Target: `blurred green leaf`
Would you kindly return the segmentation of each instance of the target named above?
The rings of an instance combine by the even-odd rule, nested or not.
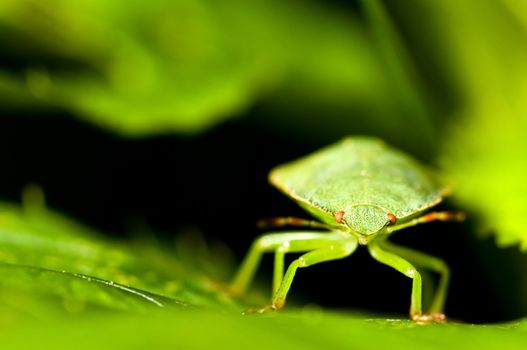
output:
[[[322,41],[317,41],[315,51],[326,54],[308,55],[314,59],[309,71],[303,73],[293,70],[291,78],[284,81],[266,101],[265,118],[255,121],[275,128],[274,133],[285,133],[287,138],[298,138],[301,143],[309,142],[321,145],[352,134],[372,134],[415,154],[424,159],[430,158],[437,150],[438,129],[433,124],[438,115],[426,85],[422,82],[402,36],[399,29],[390,16],[382,1],[359,1],[361,17],[358,37],[348,39],[351,44],[340,43],[340,51],[327,45],[328,41],[333,44],[334,38],[339,36],[336,30]],[[344,32],[345,27],[335,25],[335,29],[340,29]],[[297,52],[302,52],[298,47]]]
[[[26,204],[23,208],[8,203],[0,203],[0,281],[1,285],[77,300],[88,303],[101,304],[107,307],[121,309],[133,309],[144,304],[162,306],[176,304],[186,304],[230,307],[237,306],[213,279],[193,269],[185,267],[180,261],[152,245],[134,248],[121,243],[110,241],[95,232],[80,225],[39,205]]]
[[[524,2],[504,1],[462,1],[453,6],[441,1],[429,2],[432,12],[442,19],[442,37],[447,48],[442,54],[446,56],[444,61],[450,61],[463,99],[457,114],[444,137],[442,162],[456,183],[455,196],[467,210],[479,215],[476,220],[482,224],[482,232],[494,233],[500,246],[520,244],[521,250],[527,250],[527,232],[524,228],[524,214],[527,210],[527,184],[525,180],[527,140],[524,133],[527,129],[527,28],[526,23],[527,6]]]
[[[159,314],[154,313],[148,317],[113,316],[84,318],[73,323],[55,322],[50,325],[26,326],[2,335],[2,345],[4,349],[63,348],[88,349],[145,348],[150,346],[201,349],[230,349],[234,348],[267,349],[422,349],[498,349],[524,349],[527,333],[525,320],[509,324],[480,326],[453,323],[449,324],[419,325],[411,321],[376,319],[369,319],[319,310],[290,313],[284,313],[262,316],[246,316],[209,312],[183,311]]]
[[[249,3],[241,0],[115,1],[110,2],[99,0],[67,2],[56,0],[44,3],[34,0],[5,0],[0,5],[0,38],[3,44],[4,55],[17,62],[14,69],[0,71],[0,95],[3,103],[16,109],[25,108],[35,103],[65,109],[99,125],[130,135],[141,135],[154,133],[199,131],[244,111],[263,95],[291,79],[302,81],[317,87],[318,93],[343,98],[354,96],[359,102],[365,95],[376,100],[382,76],[375,69],[376,63],[365,37],[353,17],[310,1],[253,1]]]
[[[113,282],[97,278],[70,272],[49,270],[38,267],[32,267],[0,263],[0,285],[19,291],[26,291],[51,296],[57,296],[63,298],[65,308],[71,310],[71,305],[78,309],[83,309],[87,303],[118,310],[137,311],[144,311],[151,307],[186,306],[185,303]],[[0,303],[10,305],[14,296],[7,296],[4,290]]]

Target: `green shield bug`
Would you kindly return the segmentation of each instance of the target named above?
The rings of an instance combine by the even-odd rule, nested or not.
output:
[[[443,221],[460,221],[464,219],[464,213],[444,212],[425,212],[440,202],[449,192],[449,187],[443,184],[437,175],[407,155],[390,147],[380,140],[369,137],[350,137],[326,147],[310,155],[274,168],[269,175],[270,182],[315,217],[317,221],[288,217],[271,219],[267,224],[275,226],[302,226],[312,228],[305,231],[288,231],[266,234],[256,239],[231,284],[231,291],[240,294],[245,291],[252,279],[264,252],[275,252],[273,287],[271,305],[258,311],[277,310],[283,307],[297,269],[322,262],[344,258],[352,254],[359,245],[365,245],[374,259],[395,269],[412,279],[410,318],[422,322],[445,319],[443,312],[449,277],[449,267],[440,259],[388,242],[387,237],[394,232],[407,227],[436,220]],[[422,283],[420,274],[416,267],[432,270],[440,274],[440,281],[428,312],[422,313]],[[292,262],[284,273],[284,257],[285,253],[304,253]]]

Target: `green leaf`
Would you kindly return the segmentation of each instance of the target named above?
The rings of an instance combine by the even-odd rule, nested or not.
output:
[[[510,324],[479,326],[452,323],[446,324],[420,325],[404,320],[367,319],[361,317],[317,310],[291,313],[283,313],[260,316],[246,316],[200,311],[182,311],[150,314],[149,318],[124,316],[91,317],[73,322],[55,322],[51,324],[22,327],[2,336],[2,347],[6,349],[63,348],[85,349],[144,348],[155,345],[164,347],[202,349],[224,349],[239,348],[262,349],[382,349],[464,349],[523,349],[527,338],[527,323],[524,319]]]
[[[372,68],[375,62],[362,32],[357,26],[354,18],[309,1],[268,1],[197,0],[111,1],[98,0],[69,2],[59,1],[43,2],[32,0],[4,0],[0,6],[0,27],[5,33],[0,37],[7,54],[22,58],[21,69],[0,72],[0,95],[3,103],[17,109],[28,109],[28,104],[46,105],[67,110],[91,122],[127,135],[142,135],[155,133],[200,131],[244,111],[257,100],[289,79],[305,78],[321,92],[358,92],[362,95],[375,96],[381,76]],[[20,49],[19,41],[31,43],[28,48]]]
[[[458,85],[463,97],[462,105],[444,137],[442,162],[455,182],[455,197],[473,216],[474,221],[482,223],[482,232],[494,233],[500,246],[520,245],[522,250],[527,250],[527,232],[524,228],[524,214],[527,210],[527,184],[525,180],[527,140],[524,133],[527,128],[527,39],[526,23],[527,6],[520,2],[488,1],[461,1],[452,6],[441,1],[433,1],[433,13],[440,13],[443,21],[443,35],[449,47],[447,61],[453,62],[451,68],[458,79]],[[514,12],[504,5],[514,6]]]
[[[242,308],[231,300],[225,290],[212,278],[193,269],[188,268],[175,258],[152,245],[136,248],[104,238],[99,234],[40,205],[27,205],[23,208],[7,203],[0,203],[0,284],[8,287],[61,297],[117,309],[130,309],[145,308],[144,304],[159,306],[187,304]]]
[[[438,136],[433,121],[439,114],[433,107],[424,85],[410,56],[410,48],[406,47],[397,27],[391,19],[381,0],[359,1],[361,17],[359,36],[352,38],[355,54],[342,42],[340,48],[326,47],[328,41],[333,43],[336,32],[318,42],[315,51],[328,53],[323,57],[310,54],[314,62],[309,70],[310,74],[295,74],[292,79],[286,80],[266,102],[265,127],[273,126],[276,133],[285,133],[288,139],[296,138],[301,143],[309,142],[321,145],[352,134],[369,134],[378,136],[424,159],[429,158],[436,150]],[[334,52],[350,54],[336,56]],[[326,56],[333,58],[326,61]]]
[[[46,296],[54,296],[63,298],[65,308],[71,307],[72,303],[78,308],[83,309],[87,303],[114,309],[132,311],[144,311],[154,307],[188,306],[185,303],[172,299],[113,282],[85,275],[63,271],[56,271],[42,268],[0,263],[0,284],[4,289],[7,287],[13,290],[31,292],[34,297],[38,294]],[[13,295],[9,295],[4,291],[1,304],[10,305],[12,301]]]

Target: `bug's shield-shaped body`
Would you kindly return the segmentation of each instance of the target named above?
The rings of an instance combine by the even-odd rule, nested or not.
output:
[[[285,231],[263,235],[256,240],[231,284],[232,293],[243,293],[252,279],[263,254],[267,252],[275,252],[275,268],[273,282],[273,297],[269,306],[258,311],[276,310],[282,308],[297,269],[332,260],[344,258],[353,253],[359,244],[366,245],[373,258],[392,267],[412,279],[410,317],[417,321],[444,320],[443,310],[449,278],[448,266],[440,259],[393,244],[387,240],[388,234],[407,227],[436,220],[444,221],[463,220],[463,215],[459,213],[441,212],[423,213],[428,209],[440,202],[448,190],[436,174],[405,154],[390,147],[378,139],[363,137],[350,137],[305,157],[277,167],[270,174],[270,182],[295,200],[321,222],[288,217],[272,221],[312,229],[300,231]],[[439,284],[427,314],[422,313],[421,291],[422,281],[417,266],[432,270],[440,274]],[[284,272],[284,257],[285,253],[304,253],[295,259]]]
[[[340,223],[345,229],[361,236],[375,234],[391,223],[389,214],[394,214],[399,224],[440,202],[447,190],[436,175],[405,154],[390,147],[380,140],[366,137],[348,138],[295,161],[276,167],[270,174],[270,182],[282,191],[296,200],[307,210],[320,220],[332,225],[336,225],[335,216],[339,213],[344,213]]]

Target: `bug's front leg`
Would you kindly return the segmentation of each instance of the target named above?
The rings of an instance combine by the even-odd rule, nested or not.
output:
[[[292,231],[278,233],[266,234],[260,237],[253,242],[249,252],[242,263],[231,284],[230,289],[233,294],[240,295],[244,293],[252,280],[260,262],[263,254],[267,252],[274,252],[277,254],[275,260],[275,269],[273,294],[280,284],[283,276],[283,260],[285,253],[292,252],[303,252],[319,248],[328,246],[337,241],[342,240],[342,236],[338,233],[326,232],[304,232]]]
[[[272,299],[271,308],[274,310],[278,310],[284,306],[286,297],[292,283],[295,274],[298,268],[303,268],[322,262],[344,258],[352,254],[358,246],[358,242],[356,238],[351,236],[332,242],[331,245],[311,251],[301,256],[290,264],[279,287],[274,294]]]
[[[387,241],[383,241],[383,247],[386,249],[399,255],[419,267],[425,268],[436,272],[440,274],[440,279],[432,303],[428,312],[434,319],[445,319],[444,313],[444,306],[448,288],[450,273],[448,266],[442,259],[408,248],[399,246]]]
[[[415,267],[405,259],[393,253],[387,251],[382,248],[379,243],[373,242],[368,245],[368,250],[374,259],[397,270],[406,276],[412,279],[411,305],[410,308],[410,318],[414,320],[420,321],[423,316],[422,313],[422,281],[421,276]]]

